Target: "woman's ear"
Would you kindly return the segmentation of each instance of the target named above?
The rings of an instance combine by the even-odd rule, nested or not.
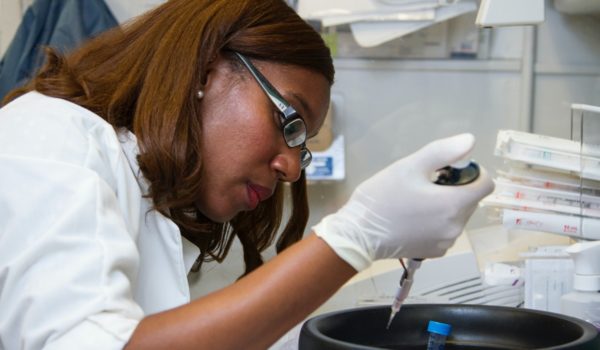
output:
[[[219,65],[223,63],[222,61],[223,61],[222,55],[218,54],[214,54],[209,60],[205,71],[201,78],[200,82],[201,86],[198,90],[205,92],[205,91],[207,87],[210,83],[211,77]]]

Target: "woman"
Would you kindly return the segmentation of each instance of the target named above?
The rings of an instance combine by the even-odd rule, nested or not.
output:
[[[47,63],[30,84],[8,95],[0,114],[0,254],[0,344],[7,349],[120,349],[264,349],[313,311],[353,275],[380,258],[441,256],[453,242],[480,199],[493,189],[485,171],[476,182],[458,189],[431,184],[429,176],[434,170],[462,158],[473,148],[473,136],[461,135],[435,142],[385,169],[359,186],[344,208],[322,220],[307,237],[296,243],[304,233],[308,212],[303,168],[311,161],[304,141],[317,134],[326,114],[334,72],[330,54],[320,37],[281,0],[172,0],[121,28],[104,34],[65,58],[49,50]],[[229,287],[190,302],[186,274],[206,260],[223,260],[235,236],[239,238],[244,248],[246,275]],[[259,253],[273,241],[282,220],[284,183],[291,183],[293,213],[276,243],[280,254],[263,266]]]

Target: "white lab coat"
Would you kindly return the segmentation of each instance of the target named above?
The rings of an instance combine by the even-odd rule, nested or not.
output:
[[[0,349],[122,349],[143,316],[184,304],[190,300],[186,275],[199,250],[182,237],[175,224],[150,208],[151,202],[142,196],[148,188],[136,162],[137,146],[134,135],[126,131],[116,133],[108,123],[90,111],[66,101],[31,92],[15,100],[0,110]]]

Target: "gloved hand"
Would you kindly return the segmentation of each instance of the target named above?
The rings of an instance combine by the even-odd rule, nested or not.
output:
[[[434,184],[431,178],[436,170],[456,162],[467,156],[474,146],[474,136],[470,134],[462,134],[434,141],[412,154],[391,164],[358,186],[347,203],[339,211],[324,218],[313,229],[317,236],[321,237],[338,255],[358,271],[365,269],[375,260],[389,258],[426,258],[442,256],[460,234],[481,199],[493,191],[494,185],[484,168],[480,168],[480,176],[470,184],[458,186],[447,186]]]

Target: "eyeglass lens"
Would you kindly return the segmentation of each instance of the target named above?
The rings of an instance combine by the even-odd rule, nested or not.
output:
[[[285,120],[284,122],[283,131],[286,142],[289,147],[296,147],[302,145],[306,140],[306,127],[304,122],[299,118]]]
[[[312,155],[310,151],[304,146],[306,145],[302,145],[300,156],[300,160],[301,168],[304,169],[311,163],[312,159]]]

